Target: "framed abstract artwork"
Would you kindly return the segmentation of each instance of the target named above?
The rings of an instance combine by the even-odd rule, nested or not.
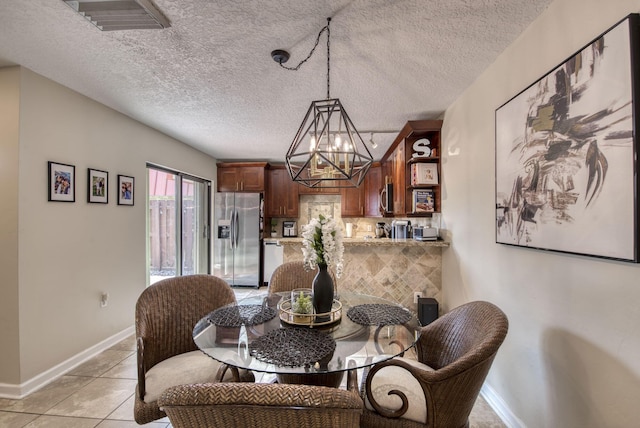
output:
[[[123,175],[118,175],[118,205],[127,205],[134,206],[134,177],[127,176]]]
[[[75,166],[71,165],[48,161],[48,201],[75,202]]]
[[[99,203],[108,204],[108,172],[89,168],[88,171],[88,203]]]
[[[496,243],[506,244],[638,263],[638,211],[637,192],[640,184],[637,172],[637,139],[640,93],[640,15],[632,13],[496,110]]]

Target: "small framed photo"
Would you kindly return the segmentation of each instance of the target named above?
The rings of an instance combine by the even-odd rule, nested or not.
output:
[[[123,175],[118,175],[118,205],[127,205],[134,206],[134,177],[127,176]]]
[[[89,168],[88,171],[88,203],[99,203],[108,204],[108,172]]]
[[[416,163],[412,165],[412,174],[411,181],[412,185],[437,185],[439,181],[438,176],[438,167],[437,163]]]
[[[48,161],[48,201],[75,202],[75,166],[71,165]]]

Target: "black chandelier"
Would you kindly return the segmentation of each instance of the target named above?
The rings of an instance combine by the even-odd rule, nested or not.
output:
[[[331,18],[327,18],[327,24],[318,34],[315,45],[307,57],[295,67],[288,67],[283,65],[289,58],[288,52],[281,50],[272,51],[272,58],[285,69],[295,71],[310,58],[318,45],[322,33],[327,31],[327,96],[325,100],[313,101],[304,118],[286,155],[286,165],[292,180],[308,187],[338,188],[357,187],[361,184],[373,161],[372,156],[365,143],[356,129],[339,99],[330,97],[330,26]]]

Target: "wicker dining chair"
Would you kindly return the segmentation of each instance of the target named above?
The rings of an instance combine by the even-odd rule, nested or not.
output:
[[[227,383],[184,385],[170,388],[164,392],[159,401],[174,428],[203,428],[214,427],[259,428],[289,427],[304,428],[326,428],[330,427],[347,428],[359,427],[364,404],[359,395],[356,382],[355,388],[343,389],[328,387],[297,384],[267,384]]]
[[[183,383],[214,382],[221,365],[200,351],[194,343],[192,335],[195,324],[213,310],[236,301],[234,292],[224,280],[210,275],[191,275],[165,279],[146,288],[138,298],[135,311],[135,320],[137,348],[138,383],[136,389],[134,408],[134,418],[137,423],[144,424],[165,417],[165,413],[160,410],[157,401],[161,394],[166,388]],[[224,380],[235,380],[254,381],[253,374],[249,371],[227,370]]]
[[[293,261],[286,262],[277,267],[274,271],[268,286],[268,294],[289,291],[299,288],[312,288],[313,281],[317,273],[317,269],[313,270],[305,270],[304,261]],[[337,280],[333,270],[329,270],[334,283],[334,289],[337,290]]]
[[[361,422],[362,427],[443,428],[457,428],[468,427],[468,418],[495,356],[507,333],[508,321],[504,313],[490,302],[477,301],[461,305],[423,328],[416,349],[418,361],[405,358],[396,358],[374,365],[366,375],[365,400],[365,409]]]

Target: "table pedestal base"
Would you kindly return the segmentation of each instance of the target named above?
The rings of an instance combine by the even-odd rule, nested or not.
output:
[[[297,384],[301,384],[332,387],[339,388],[344,377],[344,372],[304,374],[277,374],[277,383]]]

